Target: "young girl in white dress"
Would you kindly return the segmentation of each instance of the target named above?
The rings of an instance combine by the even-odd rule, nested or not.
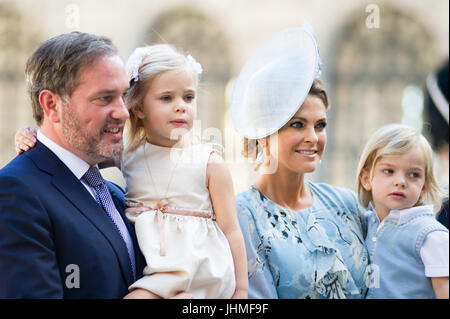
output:
[[[247,268],[245,247],[237,216],[231,176],[223,159],[214,149],[206,144],[192,144],[184,138],[191,129],[197,113],[197,89],[199,77],[202,71],[201,65],[190,56],[186,56],[169,45],[154,45],[136,49],[129,58],[127,68],[131,78],[127,100],[130,116],[124,151],[121,158],[120,166],[126,181],[127,218],[134,223],[139,246],[146,260],[144,276],[129,287],[130,292],[125,298],[171,298],[185,291],[196,299],[209,298],[248,298]],[[32,139],[33,132],[22,130],[16,137],[16,147],[19,152],[28,150],[28,146],[20,140]]]
[[[361,204],[368,209],[364,217],[364,224],[367,229],[366,244],[370,257],[372,276],[367,298],[440,298],[449,299],[449,234],[447,229],[437,221],[433,209],[437,211],[441,205],[442,192],[436,181],[433,171],[433,155],[432,150],[426,139],[414,128],[398,124],[392,124],[383,127],[373,134],[362,153],[358,169],[358,191]]]
[[[192,145],[183,138],[191,129],[197,113],[197,94],[198,78],[202,71],[201,66],[190,56],[185,56],[168,45],[155,45],[136,49],[130,57],[127,66],[131,79],[127,102],[130,111],[129,142],[122,155],[121,166],[127,185],[126,200],[136,207],[128,210],[127,216],[134,222],[139,245],[147,261],[144,276],[129,288],[137,294],[151,292],[151,296],[167,298],[186,290],[197,298],[247,298],[248,285],[245,248],[237,217],[231,176],[222,158],[210,146],[203,144]]]

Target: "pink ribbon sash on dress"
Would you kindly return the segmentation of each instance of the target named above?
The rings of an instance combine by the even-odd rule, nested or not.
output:
[[[211,216],[205,213],[196,211],[182,210],[175,209],[168,206],[168,202],[166,199],[162,199],[157,203],[155,208],[149,208],[156,211],[157,217],[158,228],[160,239],[160,256],[166,256],[165,234],[164,225],[165,219],[163,218],[163,214],[172,214],[186,216],[191,216],[205,218],[211,218]]]

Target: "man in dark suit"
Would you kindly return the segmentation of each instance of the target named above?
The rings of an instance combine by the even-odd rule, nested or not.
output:
[[[124,216],[124,204],[123,191],[116,185],[104,181],[98,173],[97,163],[118,157],[123,149],[122,136],[124,124],[129,115],[124,102],[124,95],[128,88],[128,77],[116,48],[109,39],[85,33],[75,32],[58,36],[44,42],[35,50],[27,61],[26,72],[27,84],[32,103],[34,117],[39,127],[36,146],[29,151],[17,156],[0,171],[0,298],[123,298],[128,292],[128,286],[141,276],[145,264],[138,247],[134,230]]]

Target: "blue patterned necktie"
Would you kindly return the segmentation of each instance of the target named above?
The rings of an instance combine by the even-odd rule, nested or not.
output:
[[[110,193],[104,180],[100,173],[99,169],[97,167],[93,166],[83,175],[82,180],[90,186],[94,188],[97,202],[101,205],[113,222],[125,243],[127,248],[134,277],[135,277],[135,258],[132,240],[124,222],[119,212],[117,211]]]

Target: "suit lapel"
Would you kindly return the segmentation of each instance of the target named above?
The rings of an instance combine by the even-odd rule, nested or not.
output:
[[[73,204],[81,214],[87,218],[107,239],[115,252],[121,266],[122,272],[126,282],[130,284],[133,282],[133,276],[126,246],[120,234],[116,229],[113,222],[107,214],[89,193],[81,183],[58,157],[39,141],[33,149],[25,153],[28,156],[43,170],[54,176],[52,182],[56,189],[64,195],[67,200]],[[119,212],[121,207],[118,207]]]

